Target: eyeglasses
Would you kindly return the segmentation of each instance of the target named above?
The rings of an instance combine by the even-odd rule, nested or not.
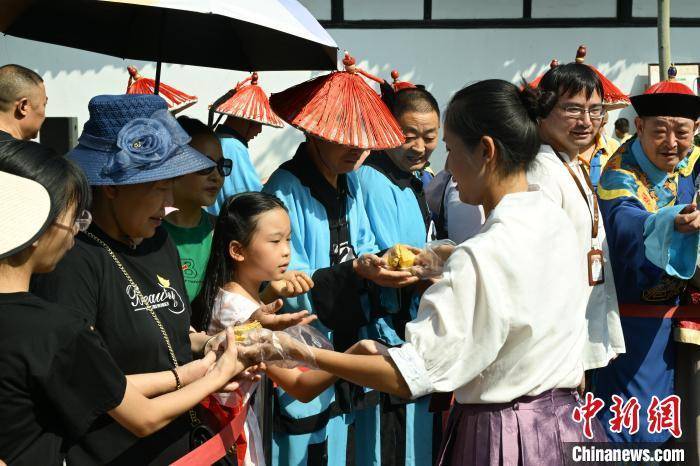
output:
[[[57,222],[54,222],[54,226],[64,230],[71,231],[74,235],[80,232],[85,232],[89,227],[92,221],[92,217],[89,211],[83,210],[79,216],[77,217],[72,226],[66,225],[61,224]]]
[[[605,108],[602,106],[593,106],[587,109],[579,106],[573,105],[569,105],[565,106],[560,106],[560,108],[564,110],[565,115],[567,118],[578,119],[583,118],[584,113],[588,113],[591,120],[599,120],[603,118],[606,112]]]
[[[223,177],[230,175],[233,166],[233,162],[231,159],[223,158],[216,162],[216,166],[201,170],[195,173],[204,176],[211,174],[216,167],[219,174]]]

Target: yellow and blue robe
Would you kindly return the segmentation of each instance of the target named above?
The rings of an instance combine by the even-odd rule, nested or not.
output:
[[[622,146],[608,162],[600,179],[598,194],[606,231],[627,351],[620,355],[607,366],[596,371],[594,382],[596,394],[606,402],[606,408],[598,413],[611,441],[619,442],[666,442],[670,436],[669,432],[649,433],[646,411],[654,395],[662,399],[674,393],[675,348],[672,319],[663,318],[663,313],[649,315],[643,312],[650,304],[671,307],[677,304],[686,282],[695,272],[699,237],[697,233],[680,233],[674,230],[674,218],[685,206],[693,201],[696,162],[700,151],[694,151],[680,162],[672,173],[661,171],[646,158],[639,140],[633,139]],[[611,398],[615,393],[625,400],[635,396],[641,405],[639,432],[632,436],[624,428],[621,433],[609,432]]]
[[[370,225],[380,250],[387,249],[399,243],[422,248],[433,229],[429,210],[424,196],[422,174],[406,172],[399,169],[384,152],[373,152],[357,172]],[[384,436],[379,446],[376,436],[366,435],[366,449],[375,454],[361,464],[389,464],[417,466],[432,464],[433,430],[433,415],[429,411],[429,396],[410,403],[383,395],[387,399],[372,413],[366,412],[356,417],[356,427],[358,431],[372,432],[379,429]],[[416,317],[419,299],[413,287],[396,290],[388,290],[380,295],[378,306],[382,310],[368,326],[368,336],[389,346],[397,346],[403,344],[405,325]],[[386,440],[393,426],[404,426],[393,434],[393,441]],[[390,449],[382,454],[392,456],[392,462],[383,461],[380,451]]]
[[[219,193],[214,204],[205,209],[210,213],[217,216],[225,200],[229,197],[242,192],[257,191],[262,191],[262,184],[259,176],[250,158],[247,141],[237,132],[228,126],[220,125],[216,128],[215,132],[221,143],[223,156],[233,161],[231,173],[225,178],[222,188]]]
[[[357,276],[352,269],[352,257],[379,251],[364,207],[362,190],[356,172],[338,176],[337,188],[330,185],[309,158],[306,143],[302,143],[293,158],[281,166],[272,174],[263,191],[277,196],[288,207],[292,230],[292,254],[289,270],[302,270],[312,276],[315,286],[311,292],[286,300],[284,311],[308,310],[319,316],[318,328],[333,341],[336,350],[343,351],[359,339],[367,337],[366,327],[371,320],[371,296],[373,286]],[[371,411],[375,407],[364,398],[364,391],[344,382],[328,389],[309,403],[301,403],[278,388],[276,395],[275,429],[272,449],[273,465],[286,466],[310,465],[346,466],[346,456],[352,456],[353,452],[345,449],[349,439],[353,443],[357,465],[369,464],[362,459],[369,454],[359,432],[349,438],[348,431],[363,403],[369,403]]]

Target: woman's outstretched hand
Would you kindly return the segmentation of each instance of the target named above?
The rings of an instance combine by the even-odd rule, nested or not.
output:
[[[226,348],[220,354],[211,372],[222,380],[222,387],[227,385],[228,383],[252,364],[247,364],[239,359],[238,350],[234,331],[232,327],[225,329],[226,339]]]

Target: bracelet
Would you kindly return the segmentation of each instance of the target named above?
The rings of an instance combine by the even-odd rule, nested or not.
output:
[[[176,390],[180,390],[182,387],[181,381],[178,373],[176,369],[177,368],[172,368],[170,369],[174,376],[176,381]]]

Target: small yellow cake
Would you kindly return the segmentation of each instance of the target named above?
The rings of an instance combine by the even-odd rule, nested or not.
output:
[[[415,258],[415,254],[408,249],[405,245],[398,244],[392,248],[391,248],[387,256],[387,263],[390,268],[397,270],[403,270],[408,269],[413,266]]]
[[[246,339],[246,334],[251,331],[257,329],[262,328],[262,325],[258,321],[255,321],[244,324],[235,326],[234,330],[236,342],[244,342]]]

